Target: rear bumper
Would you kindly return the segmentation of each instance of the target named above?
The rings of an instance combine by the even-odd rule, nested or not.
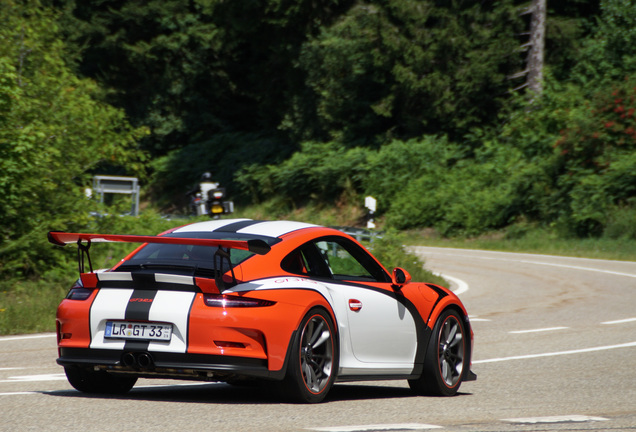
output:
[[[207,381],[224,381],[238,377],[261,378],[267,379],[280,380],[284,378],[285,368],[278,371],[270,371],[267,367],[267,360],[237,357],[197,354],[191,354],[160,352],[126,352],[119,350],[76,348],[60,348],[60,356],[57,360],[58,365],[83,367],[98,370],[106,370],[113,373],[131,374],[141,377],[162,377],[188,379]],[[150,361],[129,361],[133,358],[137,359],[141,356]]]

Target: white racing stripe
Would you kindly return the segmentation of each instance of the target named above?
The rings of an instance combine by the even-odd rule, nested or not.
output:
[[[149,321],[155,321],[168,322],[173,324],[173,330],[171,339],[169,345],[164,342],[150,342],[149,347],[149,351],[173,352],[186,353],[186,348],[188,321],[189,313],[191,305],[195,296],[195,292],[161,291],[157,292],[149,312]]]
[[[237,231],[237,233],[245,234],[269,236],[270,237],[277,237],[299,229],[312,227],[316,227],[316,225],[306,223],[289,221],[267,221],[250,225]]]
[[[161,283],[169,283],[187,285],[195,285],[194,277],[192,276],[177,275],[156,273],[155,278],[156,282]]]
[[[134,289],[114,289],[102,288],[98,293],[91,307],[90,316],[90,323],[92,340],[89,348],[98,349],[123,349],[125,344],[124,340],[110,340],[104,338],[105,328],[107,320],[124,320],[126,309]]]
[[[99,281],[133,281],[131,272],[102,272],[100,273],[95,273]]]
[[[164,322],[173,324],[173,332],[169,345],[165,342],[149,342],[149,351],[173,352],[182,353],[186,352],[186,347],[188,320],[191,305],[195,296],[195,292],[158,290],[149,309],[148,321]],[[105,327],[107,320],[125,320],[126,310],[129,304],[133,289],[114,289],[102,288],[98,294],[91,308],[91,329],[92,339],[90,348],[113,349],[123,349],[125,345],[125,340],[104,338]],[[179,283],[183,283],[186,279],[180,279]],[[192,277],[185,278],[192,282]]]

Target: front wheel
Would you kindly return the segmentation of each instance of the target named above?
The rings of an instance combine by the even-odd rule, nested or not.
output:
[[[292,348],[285,377],[280,386],[283,396],[297,402],[312,403],[322,402],[334,382],[338,365],[338,351],[333,323],[327,312],[322,309],[316,308],[309,311],[302,321],[292,343]]]
[[[110,394],[122,394],[126,393],[133,387],[137,380],[137,377],[116,376],[104,371],[95,371],[74,366],[66,366],[64,369],[69,383],[77,390],[87,393]]]
[[[409,381],[409,386],[419,394],[443,396],[452,396],[456,394],[461,384],[467,366],[465,362],[469,357],[469,342],[463,322],[458,313],[452,310],[447,310],[441,314],[437,321],[427,350],[423,372],[420,378]]]

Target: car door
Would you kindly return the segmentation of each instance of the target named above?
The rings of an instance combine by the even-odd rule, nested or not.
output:
[[[341,337],[348,337],[348,343],[354,356],[358,361],[366,363],[398,364],[402,365],[413,364],[417,347],[417,337],[415,320],[404,298],[392,288],[389,276],[361,247],[345,238],[331,236],[315,240],[299,249],[300,256],[292,254],[287,261],[290,268],[294,266],[308,276],[318,277],[330,287],[332,298],[337,303],[335,311],[345,314],[347,332]]]

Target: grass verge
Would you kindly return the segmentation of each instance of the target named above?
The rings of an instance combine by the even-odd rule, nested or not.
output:
[[[464,238],[443,238],[431,230],[415,230],[405,233],[409,245],[431,246],[486,250],[553,255],[588,258],[629,261],[636,261],[636,241],[629,238],[620,238],[614,239],[605,237],[580,239],[574,238],[564,238],[553,232],[542,229],[535,229],[519,235],[511,235],[510,231],[500,231],[487,234],[478,237]]]

